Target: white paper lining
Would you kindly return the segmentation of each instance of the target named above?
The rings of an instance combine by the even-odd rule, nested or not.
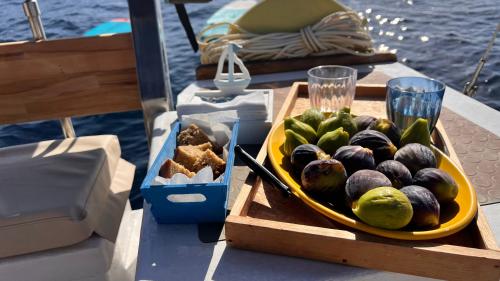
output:
[[[182,115],[180,118],[181,124],[181,130],[183,130],[193,123],[205,132],[211,141],[223,148],[223,159],[227,162],[229,142],[231,138],[232,128],[232,124],[238,120],[237,110],[229,110],[203,114]],[[201,183],[221,182],[225,174],[220,175],[217,179],[213,180],[213,172],[211,167],[207,166],[196,173],[196,175],[190,178],[181,173],[175,173],[170,180],[157,175],[153,180],[152,185],[184,184]]]

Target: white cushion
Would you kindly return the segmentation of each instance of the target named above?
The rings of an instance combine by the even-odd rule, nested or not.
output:
[[[121,179],[114,179],[121,153],[117,136],[93,136],[35,143],[4,148],[0,150],[0,258],[75,244],[88,238],[94,232],[110,241],[114,241],[132,182],[118,183],[113,191],[112,183]]]

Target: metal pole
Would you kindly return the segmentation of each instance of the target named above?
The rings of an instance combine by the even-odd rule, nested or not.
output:
[[[184,28],[186,34],[194,52],[197,52],[199,48],[198,44],[196,40],[196,36],[193,30],[192,26],[190,22],[189,16],[186,9],[184,4],[175,4],[175,7],[180,21]]]
[[[497,34],[500,30],[500,23],[498,23],[496,27],[496,29],[489,43],[485,52],[481,58],[473,74],[471,81],[467,82],[466,83],[464,87],[463,93],[468,96],[472,97],[475,96],[478,87],[476,84],[479,77],[481,71],[486,63],[488,57],[491,50],[496,39]]]
[[[36,41],[41,40],[46,40],[47,38],[44,29],[43,24],[40,17],[41,13],[38,4],[36,0],[26,0],[23,4],[23,8],[24,12],[28,19],[30,25],[34,40]],[[70,118],[64,118],[60,120],[60,124],[65,138],[72,138],[76,137],[76,135]]]
[[[161,4],[159,0],[128,0],[136,62],[137,75],[147,136],[149,141],[151,140],[155,117],[164,112],[172,110],[174,105],[170,83],[167,56],[164,40],[163,21],[161,11]]]

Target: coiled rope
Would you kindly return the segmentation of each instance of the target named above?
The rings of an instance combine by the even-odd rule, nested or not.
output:
[[[278,59],[339,54],[350,54],[360,56],[370,56],[374,54],[373,44],[365,23],[354,11],[343,11],[330,14],[314,25],[302,28],[300,32],[290,33],[279,33],[257,34],[246,31],[233,23],[219,23],[208,26],[198,34],[197,40],[200,47],[202,64],[212,64],[217,62],[225,46],[231,41],[243,47],[237,54],[244,61],[261,60],[274,60]],[[238,33],[225,34],[205,35],[208,31],[212,31],[221,26],[227,26]]]

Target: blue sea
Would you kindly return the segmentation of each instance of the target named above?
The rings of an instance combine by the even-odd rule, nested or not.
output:
[[[500,20],[500,6],[498,0],[478,0],[474,1],[458,0],[439,1],[427,0],[392,0],[362,1],[346,0],[342,2],[355,9],[368,19],[371,32],[377,47],[397,53],[401,62],[431,77],[441,80],[451,87],[460,90],[471,76],[492,35],[496,25]],[[69,1],[61,0],[39,0],[47,36],[53,38],[78,37],[92,27],[115,18],[128,18],[127,0],[108,0],[104,1],[92,0]],[[134,188],[131,195],[133,206],[140,207],[142,202],[138,189],[146,170],[148,150],[141,112],[128,112],[73,119],[77,135],[114,134],[119,136],[123,157],[137,166]],[[163,3],[162,8],[165,34],[173,93],[177,94],[194,79],[194,68],[199,64],[198,55],[192,51],[173,6]],[[0,147],[62,137],[57,120],[24,124],[0,126]],[[31,32],[22,10],[22,0],[2,0],[0,4],[0,42],[27,40],[31,38]],[[500,39],[498,39],[480,76],[478,93],[475,98],[485,104],[498,110],[500,109]],[[187,9],[195,31],[201,30],[206,20],[219,8],[230,0],[216,0],[205,4],[188,4]]]

